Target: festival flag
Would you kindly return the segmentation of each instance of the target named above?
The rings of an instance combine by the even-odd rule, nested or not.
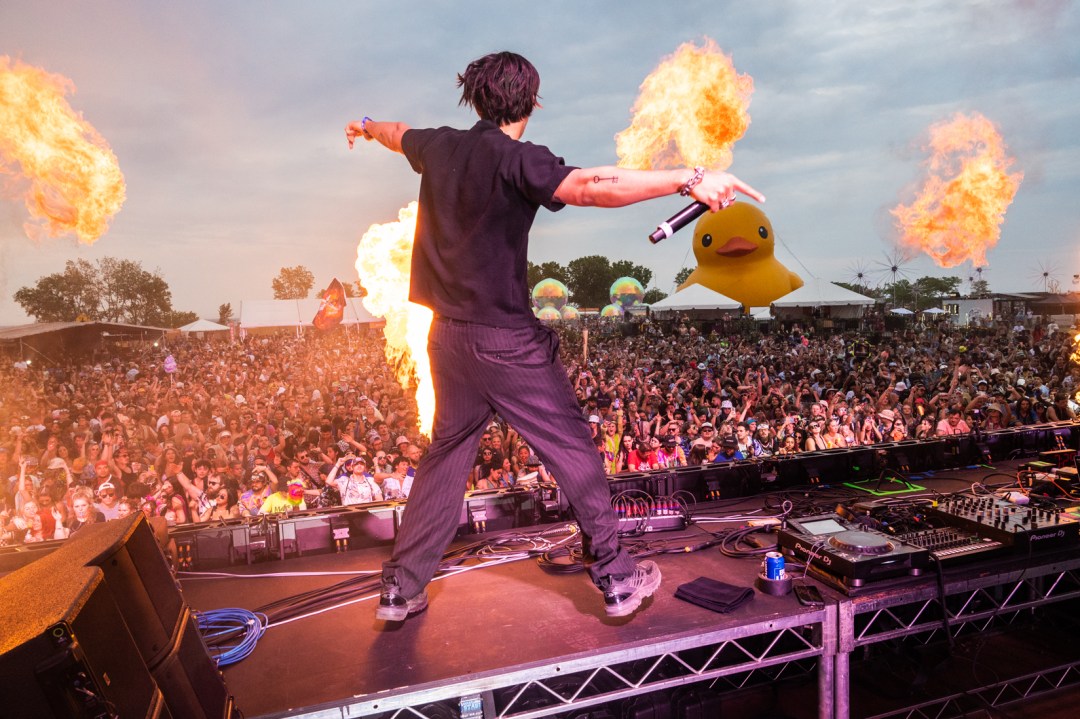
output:
[[[313,320],[313,325],[320,330],[329,330],[339,325],[342,321],[346,304],[346,297],[344,288],[341,282],[334,278],[323,294],[320,307]]]

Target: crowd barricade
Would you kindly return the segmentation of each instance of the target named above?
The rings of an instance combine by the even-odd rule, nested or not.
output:
[[[908,478],[926,472],[953,469],[1019,457],[1037,458],[1055,466],[1076,466],[1076,455],[1080,442],[1080,422],[1061,422],[923,440],[912,440],[798,453],[793,455],[613,475],[607,479],[612,497],[627,493],[654,498],[675,498],[687,505],[754,495],[759,492],[801,486],[847,484]],[[306,510],[273,515],[176,526],[170,529],[178,569],[196,570],[392,544],[407,502],[388,501],[361,505]],[[573,519],[556,485],[467,492],[460,511],[457,535],[463,536]],[[63,541],[52,541],[0,549],[0,575],[26,565],[62,546]]]

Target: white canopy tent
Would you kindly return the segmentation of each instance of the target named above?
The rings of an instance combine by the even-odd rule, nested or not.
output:
[[[313,326],[313,320],[321,305],[321,299],[311,298],[295,300],[246,300],[241,303],[240,326],[245,330],[264,328],[292,327],[301,328]],[[383,321],[367,311],[359,298],[347,298],[342,324],[347,325],[365,324]]]
[[[649,306],[652,312],[702,310],[733,311],[741,310],[742,304],[702,285],[695,283]]]
[[[752,307],[750,311],[750,315],[753,320],[763,322],[771,321],[773,318],[771,307]]]
[[[229,327],[218,323],[203,319],[199,319],[189,324],[178,328],[180,332],[185,333],[229,332]]]
[[[816,308],[829,308],[828,315],[833,318],[857,318],[861,316],[866,306],[873,305],[876,300],[822,279],[813,276],[800,288],[772,302],[773,316],[806,316],[805,310]]]

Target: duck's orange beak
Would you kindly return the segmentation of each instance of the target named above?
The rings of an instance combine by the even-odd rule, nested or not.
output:
[[[716,249],[714,253],[727,257],[740,257],[751,253],[758,249],[757,245],[740,236],[735,236],[730,239],[722,246]]]

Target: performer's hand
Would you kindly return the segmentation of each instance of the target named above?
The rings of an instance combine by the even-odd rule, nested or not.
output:
[[[359,136],[363,136],[361,121],[355,121],[348,124],[345,129],[345,132],[349,148],[352,149],[355,143],[355,139]]]
[[[709,206],[710,210],[714,212],[727,207],[736,200],[736,193],[740,193],[760,202],[765,202],[765,196],[751,186],[732,175],[722,172],[705,172],[701,182],[692,189],[691,196],[696,200]]]

